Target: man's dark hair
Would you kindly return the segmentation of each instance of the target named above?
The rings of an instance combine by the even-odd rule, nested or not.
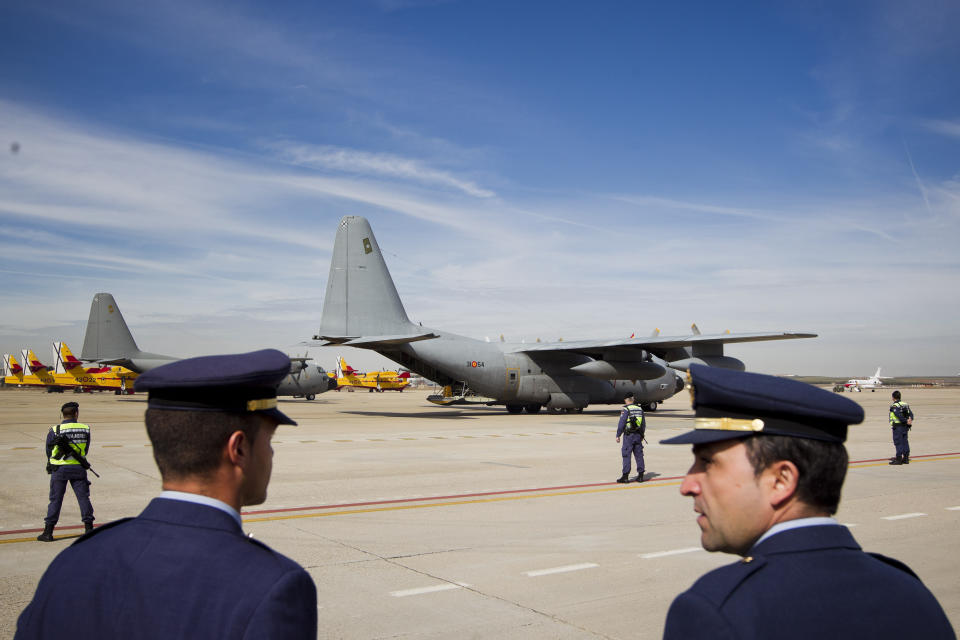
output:
[[[899,390],[895,390],[892,394],[893,399],[897,401],[901,401],[901,394]]]
[[[223,448],[232,433],[242,430],[252,445],[260,428],[266,421],[259,415],[221,412],[205,412],[169,410],[151,408],[146,410],[145,421],[148,436],[153,446],[153,456],[163,479],[176,479],[192,476],[206,476],[212,473],[220,463]]]
[[[796,465],[799,473],[797,489],[797,496],[804,503],[823,510],[829,515],[835,514],[840,501],[842,488],[849,461],[847,452],[843,444],[812,439],[773,435],[749,437],[745,441],[748,459],[754,467],[755,475],[759,476],[770,465],[781,460],[789,461]]]

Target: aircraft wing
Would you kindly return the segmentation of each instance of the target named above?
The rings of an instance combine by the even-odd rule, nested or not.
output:
[[[370,336],[329,336],[317,335],[312,339],[325,341],[318,346],[340,345],[372,349],[387,346],[392,346],[440,337],[431,331],[423,334],[388,335]]]
[[[717,345],[739,343],[808,338],[818,337],[816,333],[800,332],[758,332],[754,333],[729,333],[706,335],[668,336],[653,336],[607,340],[589,340],[565,341],[517,345],[509,351],[520,353],[533,352],[575,352],[589,355],[601,352],[643,350],[655,353],[663,353],[672,349],[710,344]]]

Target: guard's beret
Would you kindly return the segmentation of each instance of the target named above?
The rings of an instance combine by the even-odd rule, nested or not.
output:
[[[61,413],[68,411],[74,411],[79,409],[79,403],[72,401],[65,403],[61,406]]]
[[[848,425],[863,422],[864,410],[856,403],[844,397],[799,381],[779,377],[694,364],[690,366],[691,392],[696,416],[694,430],[662,441],[661,444],[697,444],[758,435],[779,435],[842,443],[846,438]]]
[[[294,421],[277,409],[276,388],[290,370],[290,357],[277,350],[266,349],[249,353],[195,357],[173,362],[145,372],[135,380],[135,390],[149,392],[148,403],[149,408],[188,411],[256,413],[272,417],[280,424],[297,425]]]

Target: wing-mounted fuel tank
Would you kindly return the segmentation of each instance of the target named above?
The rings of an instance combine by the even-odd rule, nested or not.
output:
[[[602,359],[592,359],[587,362],[571,367],[572,371],[584,375],[605,380],[652,380],[664,376],[667,370],[668,363],[642,350],[637,358],[629,359],[620,354],[605,355]]]
[[[739,359],[724,355],[723,344],[713,343],[698,343],[693,346],[674,349],[666,354],[666,359],[670,367],[681,370],[688,370],[691,364],[697,364],[739,371],[745,370],[745,364]]]

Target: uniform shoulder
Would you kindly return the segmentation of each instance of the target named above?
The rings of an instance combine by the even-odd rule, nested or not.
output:
[[[130,522],[136,518],[128,517],[116,520],[97,526],[91,531],[81,536],[74,541],[70,546],[75,546],[91,539],[96,536],[125,523]]]
[[[275,550],[265,543],[258,540],[249,535],[243,536],[247,542],[253,545],[255,549],[277,566],[286,570],[293,569],[303,570],[299,564],[290,558]]]
[[[875,559],[908,575],[918,580],[919,582],[919,576],[906,564],[896,559],[877,553],[871,552],[867,552],[868,555]]]
[[[747,557],[736,563],[724,566],[709,572],[696,581],[689,591],[695,593],[714,604],[718,607],[722,605],[731,594],[736,591],[747,578],[761,570],[768,563],[764,557]]]

